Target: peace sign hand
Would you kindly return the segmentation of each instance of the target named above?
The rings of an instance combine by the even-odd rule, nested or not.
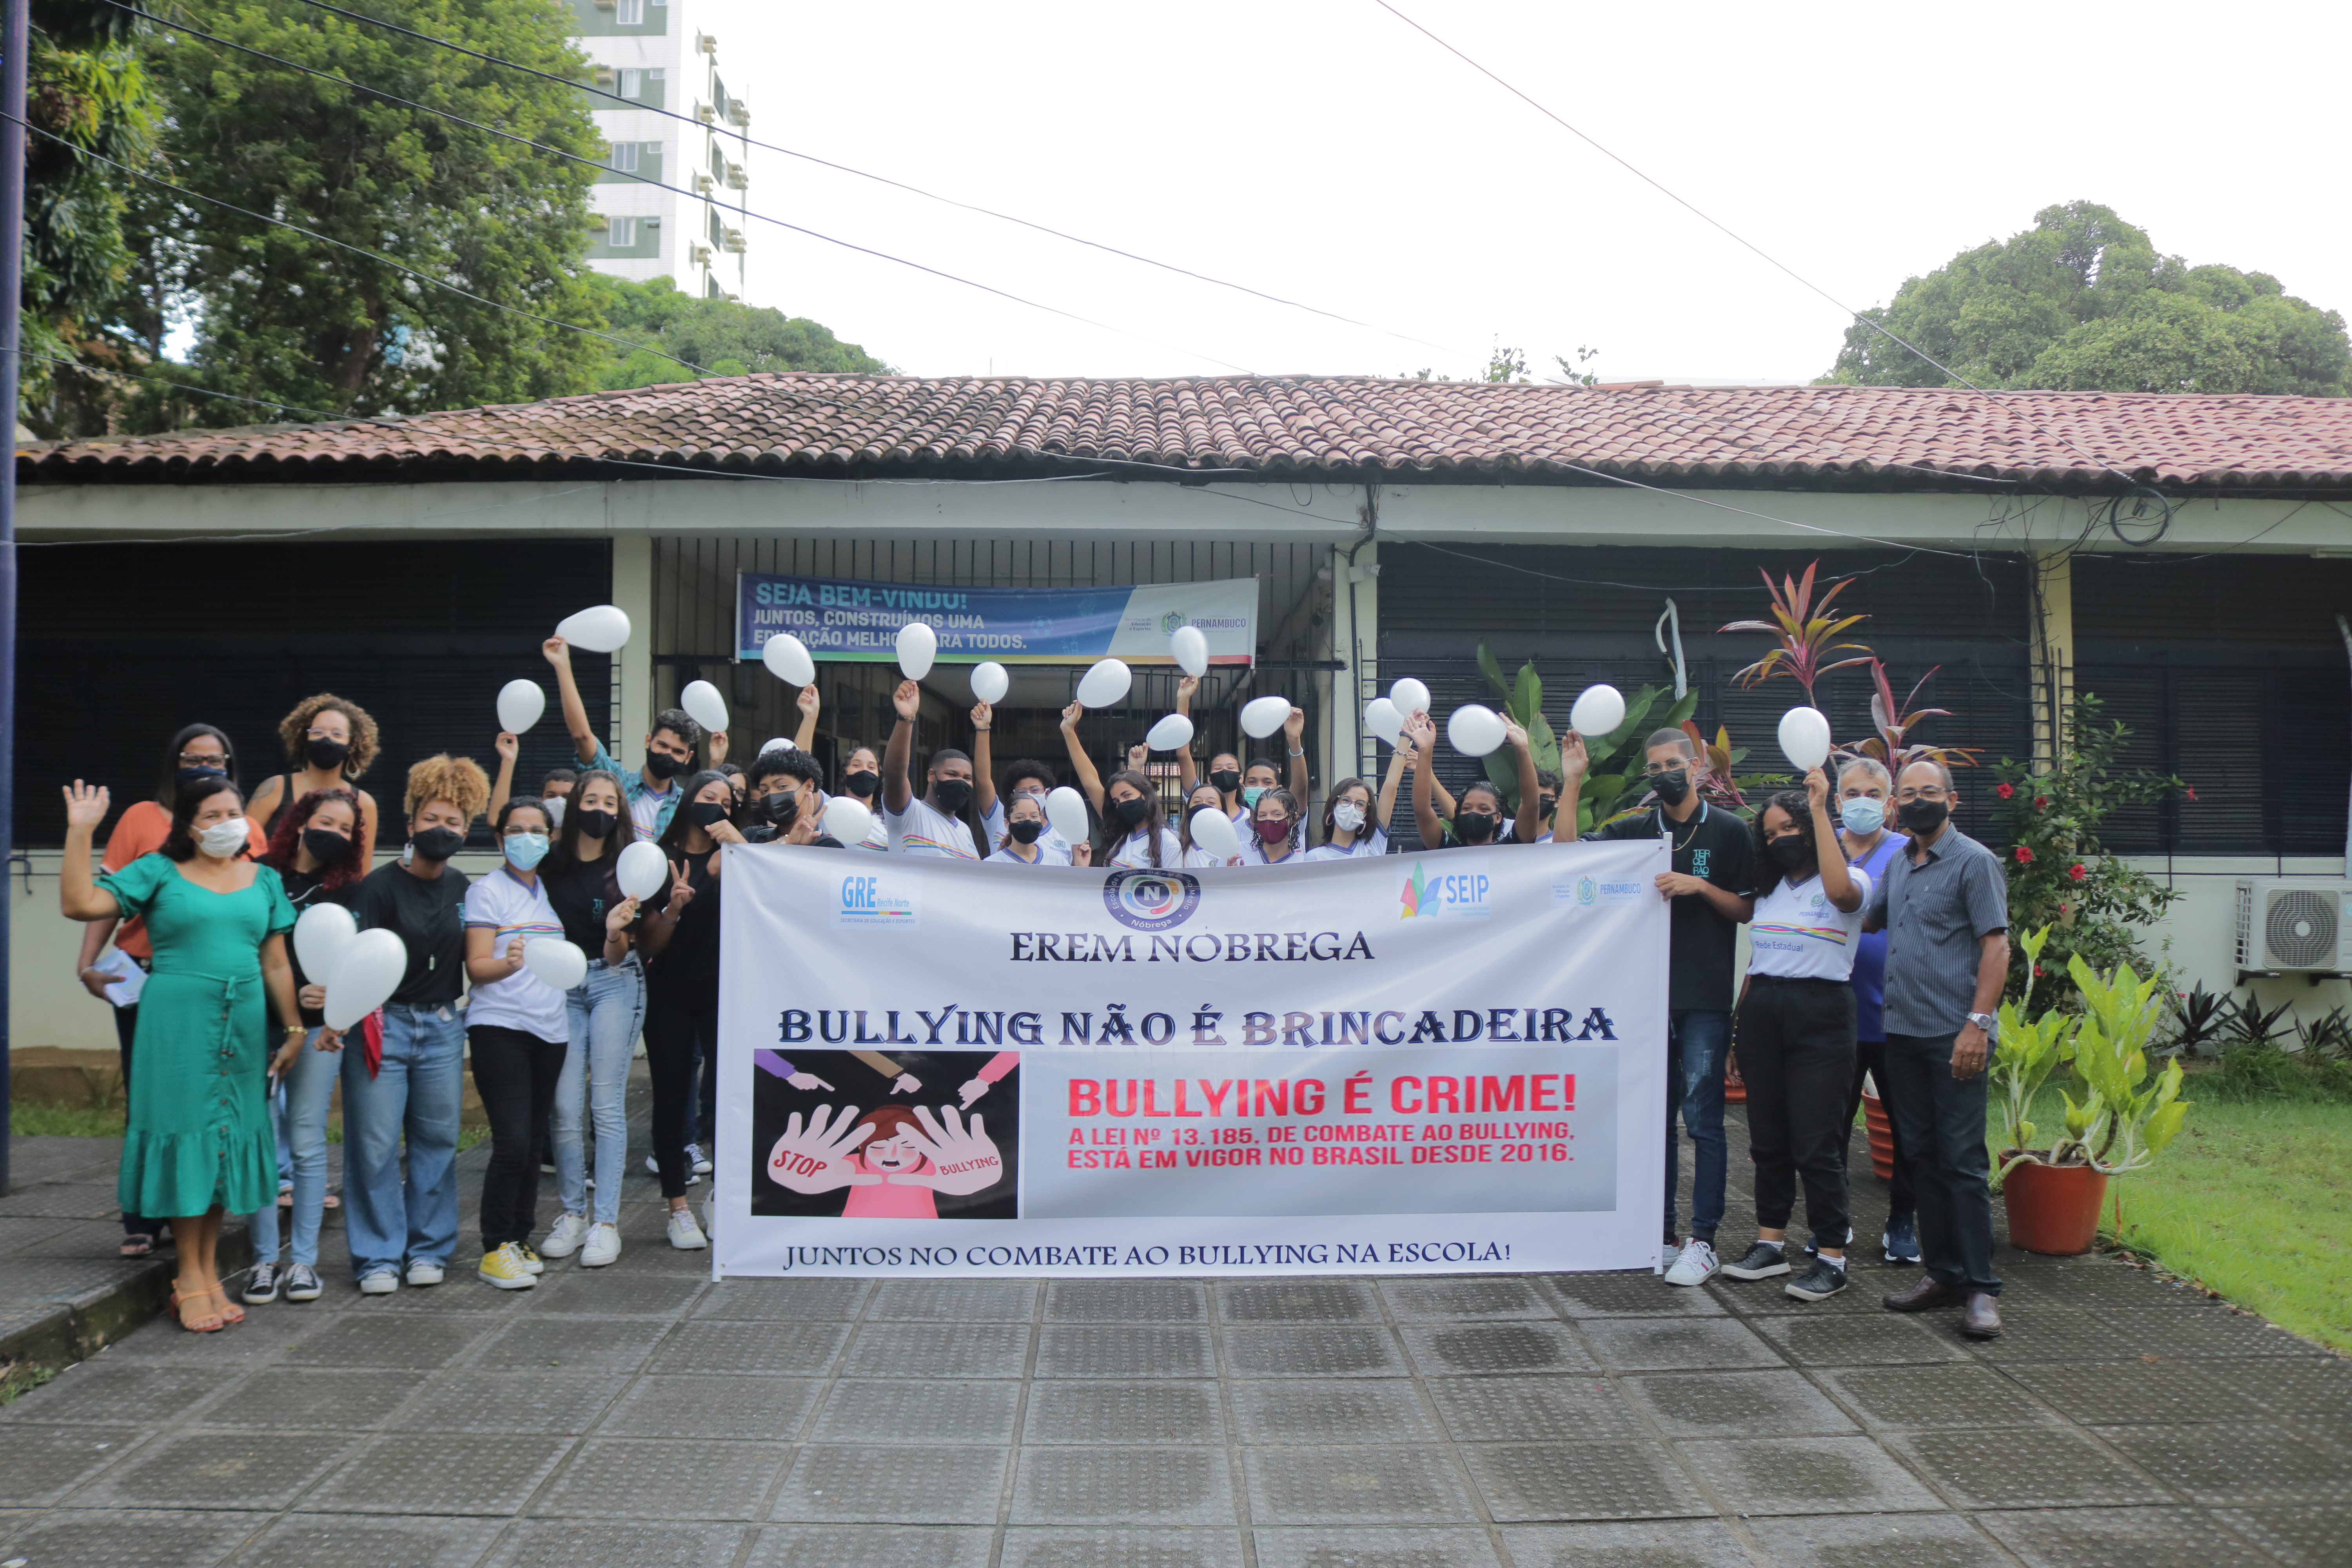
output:
[[[688,879],[688,864],[683,860],[669,863],[672,879],[671,893],[665,909],[666,915],[673,921],[677,920],[696,895]]]
[[[924,1186],[950,1195],[969,1195],[994,1184],[1006,1172],[996,1144],[985,1134],[984,1119],[978,1112],[971,1115],[967,1128],[955,1107],[941,1107],[936,1120],[929,1107],[917,1106],[914,1112],[922,1131],[902,1126],[900,1134],[915,1143],[928,1158],[931,1168],[929,1172],[892,1173],[887,1179],[894,1184]]]
[[[876,1130],[872,1125],[858,1123],[858,1107],[842,1107],[836,1119],[831,1106],[820,1106],[811,1114],[804,1131],[800,1112],[789,1114],[785,1130],[771,1150],[766,1167],[769,1177],[789,1190],[804,1194],[818,1194],[846,1186],[880,1184],[881,1175],[862,1172],[852,1163],[851,1155]]]

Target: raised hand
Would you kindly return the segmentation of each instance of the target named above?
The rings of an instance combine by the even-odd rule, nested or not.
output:
[[[1078,721],[1084,716],[1086,710],[1083,704],[1073,700],[1063,710],[1059,727],[1065,734],[1074,732]]]
[[[836,1118],[831,1106],[820,1106],[812,1113],[804,1129],[800,1112],[789,1114],[784,1132],[772,1147],[766,1166],[770,1179],[793,1192],[811,1195],[847,1186],[879,1184],[883,1177],[857,1170],[849,1157],[876,1130],[871,1124],[859,1124],[856,1106],[843,1107]]]
[[[931,1169],[919,1173],[894,1173],[887,1179],[894,1184],[921,1186],[952,1195],[966,1195],[992,1186],[1006,1173],[997,1145],[985,1134],[983,1117],[974,1113],[966,1127],[955,1107],[942,1107],[936,1121],[929,1107],[917,1106],[913,1111],[923,1131],[902,1127],[901,1135],[914,1142],[927,1157]]]
[[[800,795],[802,804],[790,828],[784,834],[782,842],[793,845],[809,845],[824,833],[823,820],[826,798],[812,785],[804,785]]]
[[[895,711],[900,720],[912,722],[919,717],[922,689],[918,683],[910,679],[901,681],[894,690],[892,700]]]
[[[543,641],[541,647],[542,655],[551,665],[558,668],[568,668],[570,660],[568,641],[561,637],[550,637]]]
[[[513,761],[518,757],[520,746],[519,736],[512,732],[500,731],[494,741],[494,749],[497,755],[504,761]]]
[[[971,710],[970,717],[975,731],[984,732],[989,730],[992,721],[992,704],[985,701],[976,703]]]
[[[729,749],[729,733],[725,731],[714,731],[707,735],[707,745],[709,766],[715,769],[726,760]]]
[[[1299,749],[1307,716],[1303,709],[1294,704],[1283,726],[1283,731],[1292,750]]]
[[[1817,766],[1806,772],[1804,781],[1811,808],[1817,813],[1825,812],[1830,788],[1829,781],[1823,768]]]
[[[1085,868],[1091,866],[1092,847],[1090,841],[1081,841],[1071,845],[1072,859],[1071,864],[1075,867]]]
[[[822,706],[817,686],[814,681],[801,689],[796,703],[798,710],[803,715],[814,718],[819,714]]]
[[[1570,729],[1561,738],[1559,750],[1563,778],[1582,778],[1589,769],[1589,756],[1583,738],[1580,732]]]
[[[664,911],[670,920],[677,921],[696,895],[688,879],[688,868],[686,860],[669,862],[672,878],[671,892]]]
[[[1176,711],[1189,713],[1190,705],[1201,684],[1199,678],[1186,673],[1180,680],[1176,691]]]
[[[1528,745],[1528,734],[1524,727],[1507,716],[1503,715],[1507,742],[1518,751],[1525,752]]]
[[[1126,757],[1126,764],[1131,770],[1141,772],[1148,766],[1150,756],[1150,748],[1147,742],[1137,742],[1129,746]]]
[[[1417,752],[1430,752],[1433,750],[1436,730],[1434,719],[1425,711],[1409,716],[1405,723],[1404,733],[1412,737]]]
[[[605,928],[608,935],[624,935],[639,912],[639,900],[634,898],[626,898],[615,904],[606,916]]]
[[[110,796],[106,786],[89,786],[78,779],[63,790],[68,828],[79,827],[95,828],[107,816]]]

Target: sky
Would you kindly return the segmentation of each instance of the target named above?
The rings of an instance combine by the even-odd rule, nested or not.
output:
[[[1842,310],[1532,109],[1370,0],[1102,4],[814,5],[782,0],[707,0],[696,8],[731,89],[751,102],[752,136],[1365,322],[1355,326],[1088,249],[756,147],[750,150],[751,210],[1022,296],[1058,315],[751,220],[746,300],[816,320],[907,374],[1172,376],[1253,373],[1478,374],[1496,344],[1525,350],[1540,379],[1588,344],[1601,377],[1753,384],[1808,381],[1830,369],[1847,319]],[[2150,232],[2160,252],[2274,273],[2295,296],[2352,310],[2352,211],[2328,199],[2352,7],[2260,3],[2230,13],[2141,4],[1588,5],[1394,0],[1400,9],[1844,306],[1869,307],[1963,248],[2023,230],[2044,205],[2092,199]]]

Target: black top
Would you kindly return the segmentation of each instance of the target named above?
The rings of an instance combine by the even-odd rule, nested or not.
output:
[[[456,1003],[462,992],[465,979],[463,958],[465,937],[463,901],[469,879],[454,866],[446,866],[438,878],[427,881],[396,863],[387,863],[359,882],[353,910],[360,930],[388,929],[399,935],[409,955],[405,977],[389,1000],[397,1005],[431,1008]]]
[[[1589,840],[1647,839],[1665,836],[1673,847],[1671,870],[1699,878],[1736,896],[1752,896],[1756,889],[1757,869],[1753,838],[1748,825],[1733,813],[1704,803],[1690,820],[1676,824],[1659,808],[1608,825],[1584,837]],[[1672,899],[1668,1010],[1729,1011],[1733,1005],[1737,925],[1696,893]]]
[[[694,893],[664,950],[650,964],[648,989],[670,994],[716,995],[719,973],[720,900],[723,879],[709,871],[709,853],[687,855],[688,881]]]
[[[593,860],[574,860],[560,868],[541,868],[541,876],[551,905],[563,927],[565,937],[592,960],[601,959],[604,950],[606,915],[622,896],[609,876],[615,861],[607,855]]]
[[[303,873],[289,868],[280,874],[287,896],[299,913],[319,904],[334,904],[352,909],[362,884],[356,880],[330,890],[321,886],[323,872]],[[287,949],[296,991],[315,981],[303,973],[297,949],[289,935]],[[300,1008],[300,1020],[307,1028],[323,1027],[323,1013],[319,1009]]]

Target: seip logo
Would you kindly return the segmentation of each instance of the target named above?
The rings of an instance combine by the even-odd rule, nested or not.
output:
[[[1400,891],[1400,919],[1483,920],[1491,917],[1491,882],[1486,857],[1465,858],[1451,854],[1443,860],[1438,873],[1431,875],[1418,858],[1414,860]]]
[[[919,927],[919,917],[912,889],[898,880],[898,874],[887,870],[874,873],[847,875],[839,879],[832,922],[836,927]]]
[[[1201,886],[1197,878],[1186,873],[1147,869],[1122,869],[1107,876],[1104,885],[1105,904],[1115,920],[1134,930],[1150,932],[1167,930],[1183,924],[1195,911],[1201,900]]]

